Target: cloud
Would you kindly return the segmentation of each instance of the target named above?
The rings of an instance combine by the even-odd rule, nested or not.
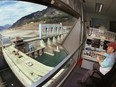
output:
[[[16,22],[18,20],[24,16],[25,16],[34,12],[43,10],[44,9],[48,7],[42,5],[28,2],[18,1],[0,1],[0,26],[2,26],[6,24],[12,24]]]

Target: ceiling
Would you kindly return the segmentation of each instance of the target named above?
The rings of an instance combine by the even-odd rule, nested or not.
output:
[[[84,5],[84,10],[87,12],[97,14],[103,15],[111,17],[116,18],[116,0],[85,0],[85,1],[83,5]],[[103,8],[101,12],[99,13],[95,12],[95,9],[96,3],[102,3],[103,4]]]
[[[84,9],[86,12],[94,14],[107,16],[112,18],[116,19],[116,0],[81,0],[84,1],[83,6],[84,4]],[[103,8],[99,14],[99,12],[95,12],[95,9],[96,3],[102,3],[103,4]],[[52,0],[41,0],[37,1],[37,2],[42,3],[45,3],[43,1],[51,2],[50,1]],[[23,0],[26,1],[36,2],[36,1],[37,0]]]

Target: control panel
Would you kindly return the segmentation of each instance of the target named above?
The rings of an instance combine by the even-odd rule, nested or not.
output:
[[[85,58],[90,57],[89,59],[91,60],[91,58],[95,58],[98,56],[93,52],[95,51],[99,52],[103,51],[101,52],[106,52],[107,48],[107,44],[111,42],[115,41],[116,34],[112,32],[108,31],[101,30],[96,28],[90,28],[87,33],[87,39],[85,44],[85,48],[84,48],[82,57],[87,57]],[[104,60],[104,57],[99,55],[101,59],[102,57]]]
[[[111,42],[114,42],[116,38],[116,34],[112,32],[99,29],[95,28],[90,28],[87,32],[87,37],[84,50],[83,50],[82,54],[82,58],[83,58],[81,67],[84,68],[92,70],[93,68],[93,64],[96,62],[98,62],[96,58],[98,56],[99,56],[99,58],[103,61],[105,57],[105,56],[97,55],[94,53],[95,51],[100,52],[106,52],[107,48],[107,44]]]

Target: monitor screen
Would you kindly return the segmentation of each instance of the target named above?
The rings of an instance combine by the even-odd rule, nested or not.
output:
[[[91,45],[92,44],[92,40],[91,39],[87,39],[86,44]]]
[[[110,44],[110,41],[104,40],[103,49],[106,50],[108,46],[107,45],[109,42]]]
[[[99,48],[100,46],[100,44],[101,40],[99,39],[93,39],[92,42],[92,47]]]

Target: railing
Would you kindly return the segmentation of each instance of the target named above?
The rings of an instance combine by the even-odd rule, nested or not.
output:
[[[85,38],[82,43],[79,47],[80,48],[73,49],[75,50],[71,53],[61,62],[52,70],[43,77],[38,81],[31,86],[32,87],[37,87],[35,86],[40,87],[41,87],[46,83],[60,71],[71,59],[75,61],[77,61],[77,57],[78,59],[81,55],[82,50],[85,42],[86,38]],[[76,57],[76,60],[73,58]],[[77,56],[74,55],[79,55]]]

